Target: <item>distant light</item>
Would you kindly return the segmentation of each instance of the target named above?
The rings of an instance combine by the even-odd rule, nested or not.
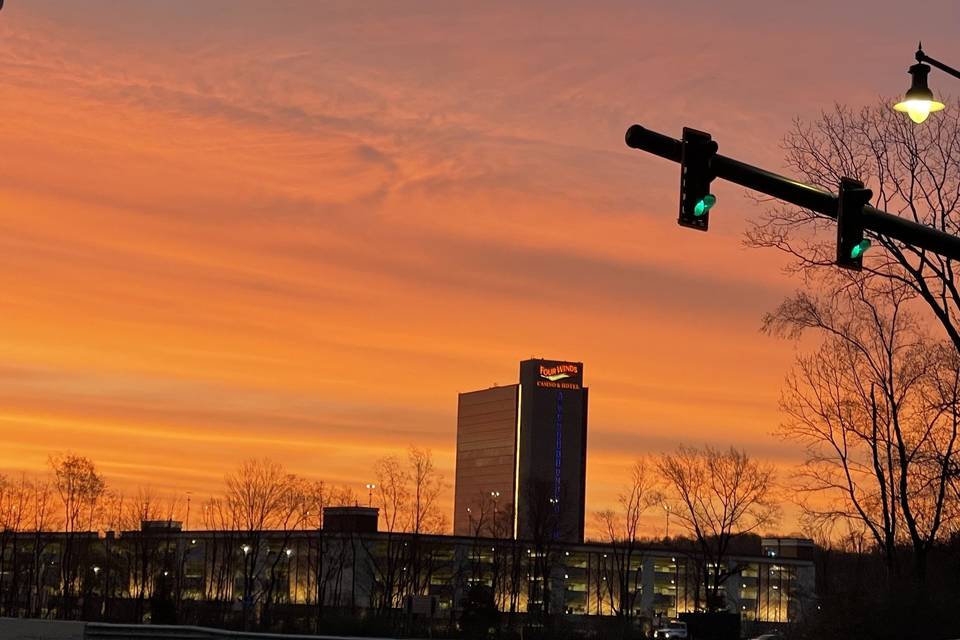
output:
[[[285,553],[288,558],[293,554],[293,550],[289,548],[287,548],[286,550],[285,548]]]

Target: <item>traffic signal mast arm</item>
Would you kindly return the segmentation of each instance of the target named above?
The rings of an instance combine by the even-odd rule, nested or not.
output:
[[[718,154],[712,157],[710,168],[714,176],[800,207],[812,210],[832,218],[837,219],[838,196],[830,192]],[[930,251],[951,259],[960,261],[960,237],[940,231],[932,227],[908,220],[875,208],[866,204],[863,208],[862,219],[864,229],[895,239],[918,248]],[[626,144],[632,148],[639,149],[677,163],[681,163],[683,146],[681,141],[647,129],[635,124],[626,131]]]

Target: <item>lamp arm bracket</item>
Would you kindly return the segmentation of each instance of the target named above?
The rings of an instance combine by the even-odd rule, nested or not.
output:
[[[921,50],[923,49],[918,49],[915,56],[917,61],[922,63],[926,63],[943,71],[956,78],[960,79],[960,71],[949,66],[937,60],[930,57]]]

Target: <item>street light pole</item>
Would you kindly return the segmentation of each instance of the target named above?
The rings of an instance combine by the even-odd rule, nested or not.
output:
[[[366,483],[366,487],[368,490],[368,507],[372,507],[372,493],[373,489],[375,489],[377,485],[373,483]]]

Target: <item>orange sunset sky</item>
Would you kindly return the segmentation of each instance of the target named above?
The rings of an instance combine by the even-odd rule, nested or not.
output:
[[[932,56],[960,65],[956,2],[597,1],[565,2],[7,0],[0,23],[0,471],[43,471],[50,452],[69,450],[93,458],[115,488],[149,484],[162,492],[203,496],[219,489],[224,473],[246,457],[267,455],[310,478],[351,484],[362,493],[375,459],[417,445],[431,448],[449,481],[453,479],[457,392],[516,381],[519,360],[535,356],[583,361],[591,393],[587,510],[609,507],[634,457],[689,444],[735,445],[788,469],[803,452],[771,435],[779,421],[776,399],[797,345],[758,333],[761,315],[801,284],[783,274],[781,255],[742,248],[746,221],[763,210],[740,189],[722,182],[707,235],[676,226],[678,165],[624,147],[623,132],[634,121],[678,137],[684,124],[712,132],[724,154],[783,172],[781,140],[793,117],[812,118],[836,101],[859,107],[904,91],[918,38]],[[953,80],[933,73],[931,87],[949,94]]]

